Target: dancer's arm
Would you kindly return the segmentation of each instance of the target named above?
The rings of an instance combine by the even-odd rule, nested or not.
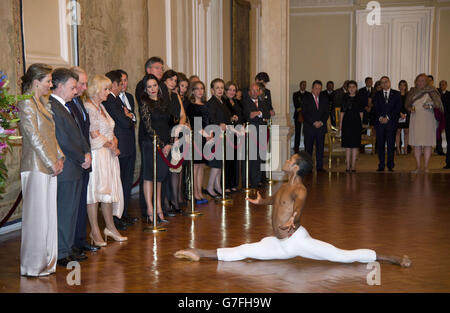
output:
[[[274,195],[267,198],[263,199],[259,191],[257,193],[257,198],[255,199],[251,199],[247,197],[246,200],[250,202],[251,203],[259,205],[273,205],[274,203],[275,196],[276,192]]]
[[[293,207],[293,212],[291,216],[287,222],[283,225],[278,227],[282,230],[288,230],[289,233],[293,230],[297,229],[300,225],[300,218],[302,210],[304,206],[307,194],[307,193],[306,189],[302,188],[303,189],[297,189],[299,190],[295,193],[295,197]]]

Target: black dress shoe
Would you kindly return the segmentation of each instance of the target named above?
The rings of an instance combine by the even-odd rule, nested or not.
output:
[[[72,250],[75,252],[69,257],[73,260],[82,262],[83,261],[87,260],[88,258],[85,253],[81,250],[77,250]]]
[[[388,166],[388,171],[391,172],[395,171],[394,170],[393,168],[389,167]]]
[[[100,247],[93,245],[87,244],[81,248],[82,251],[91,252],[95,252],[99,250],[100,248]]]
[[[322,168],[315,170],[318,172],[326,172],[326,170]]]
[[[127,216],[126,217],[122,217],[121,220],[125,222],[129,225],[133,225],[140,220],[138,219],[140,218],[135,217]]]
[[[70,257],[65,257],[67,258],[58,259],[57,261],[57,265],[60,266],[67,267],[67,264],[73,261],[74,260]]]
[[[165,216],[174,217],[176,216],[176,214],[174,210],[171,210],[164,213]]]
[[[444,169],[450,169],[450,165],[447,165],[442,168]]]
[[[383,172],[385,170],[384,167],[378,167],[377,172]]]

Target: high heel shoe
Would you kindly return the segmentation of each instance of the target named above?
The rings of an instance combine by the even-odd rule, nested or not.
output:
[[[105,240],[107,243],[108,236],[112,238],[116,241],[120,242],[127,241],[128,239],[128,237],[123,237],[119,235],[117,235],[110,231],[109,229],[105,228],[104,230]]]
[[[159,222],[164,223],[169,223],[169,221],[164,218],[162,218],[160,214],[162,213],[158,213],[158,216]]]
[[[89,236],[91,240],[91,245],[96,245],[94,246],[102,247],[107,246],[107,243],[103,241],[102,242],[98,242],[94,240],[92,233],[91,232]]]
[[[212,198],[215,199],[219,199],[223,197],[220,195],[212,195],[208,190],[204,190],[204,192]]]
[[[146,219],[146,223],[149,224],[153,224],[153,214],[151,215],[147,215]]]

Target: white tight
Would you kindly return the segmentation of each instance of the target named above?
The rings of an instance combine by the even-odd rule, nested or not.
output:
[[[236,261],[248,258],[263,260],[288,259],[293,258],[298,256],[316,260],[325,260],[334,262],[347,263],[357,262],[366,263],[372,262],[376,260],[376,255],[375,251],[367,249],[347,250],[338,249],[332,245],[322,241],[311,238],[306,229],[300,226],[299,228],[291,237],[280,240],[275,237],[267,237],[256,243],[246,244],[232,248],[225,248],[217,249],[218,260],[223,261]]]

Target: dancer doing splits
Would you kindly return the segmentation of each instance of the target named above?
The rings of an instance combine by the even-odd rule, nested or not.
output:
[[[345,263],[359,262],[366,263],[377,261],[384,261],[404,267],[409,267],[412,263],[406,254],[403,258],[382,255],[368,249],[346,250],[339,249],[330,244],[311,238],[308,232],[300,223],[300,216],[306,200],[307,190],[303,183],[304,178],[312,169],[312,159],[305,151],[291,156],[284,164],[283,169],[289,176],[289,180],[271,197],[263,199],[258,191],[257,199],[246,199],[254,204],[265,205],[273,205],[272,225],[275,236],[263,238],[260,242],[247,244],[232,248],[220,248],[216,250],[207,250],[193,249],[181,250],[175,253],[176,258],[198,261],[202,258],[206,258],[224,261],[236,261],[249,258],[261,260],[290,259],[298,256],[311,259]]]

